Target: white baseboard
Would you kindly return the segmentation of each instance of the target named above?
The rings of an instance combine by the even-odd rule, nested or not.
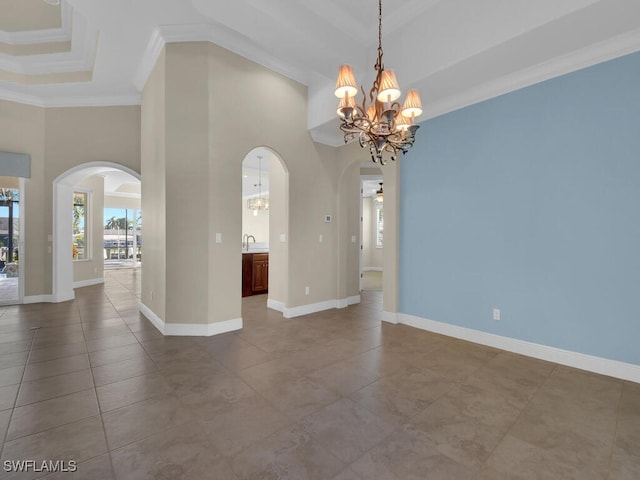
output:
[[[369,266],[365,266],[364,268],[363,266],[363,271],[376,271],[383,272],[383,267],[377,267]]]
[[[395,324],[399,323],[398,317],[399,313],[383,311],[382,314],[382,321],[393,324]]]
[[[516,353],[576,368],[635,382],[640,383],[640,365],[636,365],[580,353],[520,340],[488,333],[400,313],[397,316],[400,323],[425,330]]]
[[[336,308],[341,309],[341,308],[345,308],[351,305],[358,304],[362,301],[360,295],[356,295],[354,296],[349,297],[342,299],[338,299],[336,302]]]
[[[285,307],[284,303],[276,300],[270,299],[268,297],[267,302],[267,307],[274,310],[281,312],[284,312],[285,308]]]
[[[342,299],[336,299],[289,308],[285,307],[282,311],[285,318],[290,318],[315,313],[321,311],[337,308],[344,308],[350,305],[360,303],[360,294]]]
[[[336,308],[336,300],[328,300],[326,301],[289,308],[285,308],[283,314],[285,318],[291,318],[295,317],[314,313],[330,309]]]
[[[53,301],[53,297],[50,293],[45,295],[37,295],[27,296],[23,297],[23,303],[25,304],[42,303],[52,303]]]
[[[100,278],[96,278],[85,280],[73,282],[73,289],[78,288],[96,285],[100,284],[104,284],[104,278],[102,277],[98,277]]]
[[[180,336],[211,336],[238,330],[242,329],[244,321],[240,318],[206,324],[188,324],[166,323],[148,307],[141,302],[139,305],[139,310],[163,335]]]
[[[44,303],[58,303],[63,302],[70,301],[75,299],[75,295],[72,289],[71,293],[61,294],[55,295],[51,294],[24,296],[22,302],[23,304]]]

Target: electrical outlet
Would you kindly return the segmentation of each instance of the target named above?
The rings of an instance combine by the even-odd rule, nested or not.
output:
[[[311,287],[307,286],[305,288],[305,295],[309,295],[310,293],[310,288]]]
[[[501,313],[500,309],[496,308],[494,308],[493,311],[493,320],[498,321],[501,319]]]

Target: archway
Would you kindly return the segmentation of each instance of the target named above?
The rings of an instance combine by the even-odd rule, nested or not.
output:
[[[247,256],[252,252],[268,253],[268,282],[267,307],[283,312],[288,303],[289,281],[288,245],[289,231],[289,178],[286,164],[280,155],[272,148],[265,146],[252,148],[242,160],[243,178],[242,207],[243,217],[242,227],[243,241],[243,272],[249,269]],[[268,210],[256,208],[255,200],[261,195],[262,203],[268,202]],[[243,296],[248,294],[248,285],[243,285]]]
[[[123,165],[111,162],[89,162],[73,167],[60,175],[53,181],[53,236],[52,240],[53,270],[52,302],[60,302],[74,299],[74,257],[75,249],[72,249],[73,217],[71,213],[74,209],[74,192],[78,184],[90,177],[97,175],[102,175],[114,171],[127,173],[138,180],[141,180],[140,174]],[[98,218],[101,226],[103,218]]]

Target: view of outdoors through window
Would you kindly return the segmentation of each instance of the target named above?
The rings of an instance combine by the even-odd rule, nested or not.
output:
[[[73,260],[85,260],[89,258],[88,253],[87,231],[86,226],[87,200],[88,194],[84,192],[74,192],[73,199]]]
[[[114,263],[120,263],[124,260],[125,261],[141,260],[141,229],[142,221],[140,210],[108,208],[104,208],[104,254],[105,264]]]

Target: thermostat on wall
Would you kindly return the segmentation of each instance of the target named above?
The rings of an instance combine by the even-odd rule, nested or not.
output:
[[[327,213],[324,217],[324,222],[327,223],[331,223],[332,221],[332,216],[328,214]]]

